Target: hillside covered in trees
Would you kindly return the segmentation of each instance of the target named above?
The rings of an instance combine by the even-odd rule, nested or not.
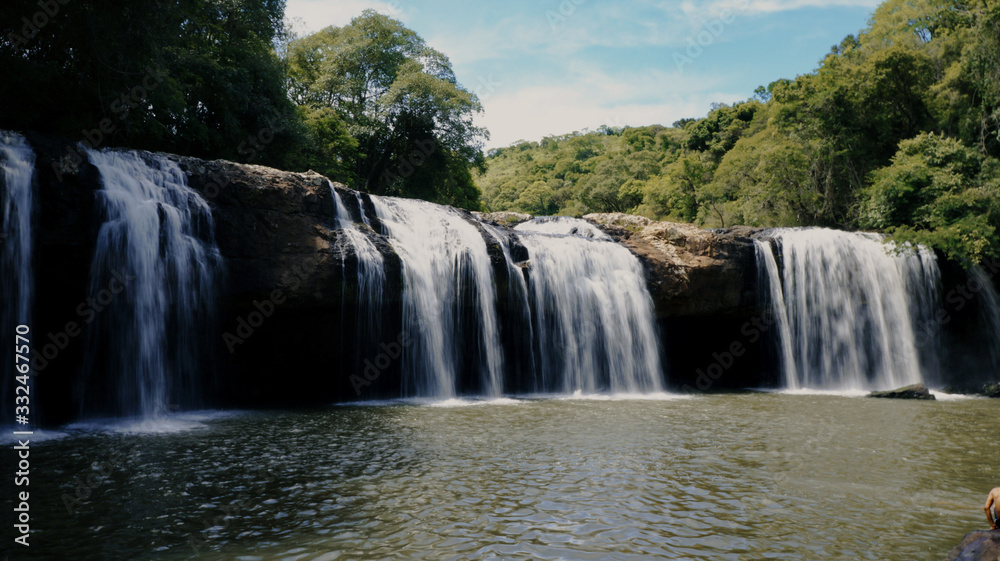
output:
[[[817,225],[881,230],[942,249],[952,257],[977,261],[987,255],[1000,255],[1000,2],[995,0],[888,0],[878,7],[865,30],[833,47],[813,73],[759,87],[752,99],[730,106],[717,104],[705,118],[680,120],[670,127],[606,128],[525,142],[490,151],[485,172],[476,178],[489,210],[511,210],[542,214],[578,215],[589,212],[630,212],[653,218],[692,222],[709,227]]]

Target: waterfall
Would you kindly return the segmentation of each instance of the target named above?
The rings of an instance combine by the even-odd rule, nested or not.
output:
[[[537,368],[535,362],[534,330],[532,325],[528,286],[522,269],[512,254],[512,234],[488,223],[483,223],[483,228],[499,245],[505,260],[506,270],[508,312],[511,316],[505,324],[511,326],[511,331],[517,331],[504,339],[514,348],[506,349],[507,362],[513,365],[515,375],[520,379],[509,385],[516,387],[539,387],[540,383],[537,377]]]
[[[33,328],[31,320],[33,297],[32,250],[33,181],[35,154],[22,136],[10,133],[0,133],[0,229],[0,272],[3,291],[3,304],[0,310],[0,331],[3,335],[3,345],[0,356],[3,360],[0,394],[5,409],[13,403],[14,370],[15,358],[13,353],[16,327],[23,324]],[[5,417],[0,423],[13,422],[13,417]]]
[[[409,396],[450,398],[458,394],[460,373],[478,368],[480,387],[474,392],[486,396],[498,396],[502,391],[502,374],[503,370],[492,268],[485,240],[477,227],[467,220],[456,210],[423,201],[373,196],[372,200],[376,213],[402,262],[404,283],[403,296],[403,331],[410,343],[403,350],[403,394]],[[465,349],[477,349],[472,357]]]
[[[575,219],[537,219],[515,227],[530,256],[529,273],[542,384],[536,390],[591,393],[606,389],[618,394],[662,391],[662,371],[651,297],[646,286],[642,267],[637,258],[590,223]]]
[[[12,328],[17,324],[30,324],[33,286],[32,273],[32,237],[33,191],[32,186],[35,158],[34,153],[23,137],[15,134],[0,137],[0,167],[4,188],[2,196],[2,217],[4,289],[4,308],[5,316],[4,329]]]
[[[360,192],[355,192],[355,196],[358,204],[360,217],[364,225],[372,229],[372,225],[370,220],[365,212],[365,208],[363,199]]]
[[[102,188],[97,194],[97,206],[103,217],[90,270],[91,319],[95,320],[88,337],[89,376],[103,382],[93,396],[84,396],[83,405],[91,412],[113,411],[119,415],[153,417],[163,415],[171,409],[199,405],[201,377],[210,370],[205,363],[211,356],[206,330],[211,329],[217,275],[222,261],[214,241],[214,224],[208,204],[186,184],[186,176],[175,163],[161,156],[117,151],[86,150],[90,161],[100,172]]]
[[[755,254],[758,270],[758,286],[767,287],[766,296],[763,300],[770,305],[771,319],[777,326],[777,340],[780,352],[780,361],[786,386],[789,380],[796,384],[799,379],[796,366],[793,344],[782,288],[782,283],[779,269],[769,242],[760,240],[754,240]]]
[[[385,281],[384,264],[384,258],[375,245],[357,226],[352,220],[350,215],[339,194],[331,185],[331,189],[336,209],[336,223],[339,230],[344,236],[341,240],[352,248],[357,258],[357,283],[359,299],[370,303],[372,314],[377,317],[381,304]],[[342,261],[342,265],[346,274],[346,261]]]
[[[356,350],[352,369],[353,375],[364,375],[367,366],[365,360],[374,361],[381,351],[378,346],[383,340],[382,322],[383,300],[386,282],[384,257],[366,233],[353,221],[337,190],[330,184],[334,201],[336,224],[340,235],[337,242],[341,247],[341,265],[344,277],[344,320],[354,325],[344,325],[342,331],[348,339],[341,338],[342,349],[345,345]],[[349,275],[348,254],[354,254],[356,263],[355,284],[347,282]],[[349,304],[347,296],[350,290],[354,290],[354,296]],[[362,201],[358,195],[360,213],[364,216]]]
[[[756,243],[761,277],[768,279],[771,309],[778,331],[784,383],[789,390],[803,388],[837,390],[884,389],[920,382],[925,372],[915,334],[917,324],[934,313],[938,300],[940,277],[933,253],[923,248],[897,251],[878,235],[815,229],[778,229],[771,233],[779,250],[782,266],[780,272],[770,243]]]
[[[941,274],[934,251],[924,246],[919,246],[915,250],[907,243],[907,251],[895,253],[895,262],[904,281],[904,289],[909,305],[909,309],[915,332],[915,341],[922,382],[930,382],[938,379],[940,374],[940,360],[943,350],[941,340],[941,326],[936,316],[943,308],[942,297]]]
[[[522,223],[514,229],[518,231],[566,236],[571,235],[589,239],[610,241],[612,238],[591,223],[580,219],[565,217],[541,217]]]

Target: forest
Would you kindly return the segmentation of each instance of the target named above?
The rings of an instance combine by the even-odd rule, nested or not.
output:
[[[284,0],[8,0],[0,20],[0,75],[17,78],[0,81],[0,128],[55,134],[96,147],[117,146],[260,164],[295,171],[315,170],[351,187],[377,194],[418,198],[474,210],[505,210],[577,216],[591,212],[625,212],[712,227],[817,225],[885,231],[896,239],[928,244],[956,259],[978,261],[1000,250],[1000,0],[887,0],[875,10],[866,28],[831,48],[813,72],[761,86],[744,102],[714,105],[706,117],[682,119],[672,124],[583,131],[482,151],[489,134],[473,122],[483,108],[477,96],[458,82],[449,59],[396,19],[367,10],[347,25],[296,37],[284,19]]]
[[[978,262],[985,256],[1000,253],[1000,1],[889,0],[878,7],[865,29],[833,47],[814,72],[791,79],[780,79],[757,89],[751,99],[730,105],[716,104],[705,118],[680,120],[669,126],[607,127],[520,143],[489,151],[486,172],[476,177],[486,208],[542,214],[579,215],[591,212],[623,212],[717,228],[740,224],[754,226],[827,226],[884,231],[898,240],[928,244],[957,259]]]

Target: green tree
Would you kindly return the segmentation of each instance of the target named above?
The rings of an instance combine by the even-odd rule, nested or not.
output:
[[[0,74],[9,78],[0,81],[0,128],[35,130],[87,141],[96,146],[123,146],[168,151],[188,155],[279,165],[303,143],[306,134],[285,91],[284,69],[273,48],[283,29],[284,0],[74,0],[70,2],[47,2],[47,12],[35,0],[7,0],[0,14]]]
[[[353,162],[352,173],[342,179],[353,186],[376,193],[418,197],[438,202],[455,204],[475,209],[480,207],[478,190],[471,178],[470,167],[480,167],[484,160],[481,149],[488,133],[473,124],[473,116],[482,109],[476,95],[458,85],[448,57],[430,47],[415,33],[396,20],[369,10],[345,26],[328,28],[290,43],[288,49],[290,83],[289,90],[294,101],[313,110],[334,109],[357,144],[356,153],[349,154]],[[307,122],[316,135],[319,124],[307,115]]]
[[[646,182],[644,196],[645,210],[654,217],[662,217],[689,222],[695,222],[699,211],[698,195],[704,186],[711,181],[714,166],[699,153],[695,152],[683,155],[663,169],[663,174]]]
[[[522,191],[517,201],[517,207],[521,210],[536,215],[549,215],[554,214],[557,210],[554,199],[554,192],[544,181],[537,181]]]
[[[742,139],[728,152],[716,171],[711,188],[713,192],[728,194],[730,199],[737,201],[735,213],[743,224],[754,226],[778,226],[811,224],[817,213],[816,204],[820,197],[812,178],[809,159],[800,144],[793,142],[771,130],[767,130],[755,136]]]
[[[985,255],[1000,255],[1000,238],[996,229],[1000,223],[1000,183],[996,178],[996,160],[988,160],[986,166],[978,153],[954,139],[932,134],[922,134],[902,142],[890,165],[873,173],[871,185],[863,191],[861,201],[861,226],[880,229],[893,234],[894,240],[925,244],[942,249],[951,257],[979,262]]]

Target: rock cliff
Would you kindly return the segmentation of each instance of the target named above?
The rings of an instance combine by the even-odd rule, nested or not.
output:
[[[223,335],[214,369],[227,404],[276,405],[355,397],[343,374],[360,367],[353,350],[366,343],[342,319],[358,312],[356,300],[357,261],[351,246],[338,238],[332,188],[337,190],[352,215],[359,218],[362,204],[373,228],[359,227],[384,257],[386,277],[382,327],[394,333],[400,323],[401,263],[388,239],[378,233],[379,223],[368,195],[353,192],[315,173],[292,173],[254,165],[162,155],[176,162],[213,211],[216,241],[225,263],[225,278],[219,308],[218,331]],[[740,326],[755,313],[752,229],[713,231],[619,214],[600,214],[586,217],[636,254],[643,263],[662,333],[670,381],[678,386],[694,381],[699,366],[707,366],[716,351],[724,352],[740,334]],[[35,152],[38,193],[36,333],[58,333],[87,297],[87,281],[100,221],[94,202],[100,187],[100,175],[81,149],[58,139],[27,134]],[[50,422],[72,419],[84,337],[73,339],[39,378]],[[754,352],[715,387],[758,385],[760,351]],[[507,229],[532,217],[515,213],[463,214],[478,227],[483,220]],[[484,232],[499,284],[506,282],[506,264],[498,242]],[[390,369],[381,376],[371,396],[392,396],[399,388],[399,373]],[[275,309],[263,325],[251,325],[247,318],[257,310],[273,305]],[[528,260],[525,249],[516,245],[511,250],[516,260]],[[302,384],[274,383],[294,374]],[[498,298],[508,293],[499,285]]]

